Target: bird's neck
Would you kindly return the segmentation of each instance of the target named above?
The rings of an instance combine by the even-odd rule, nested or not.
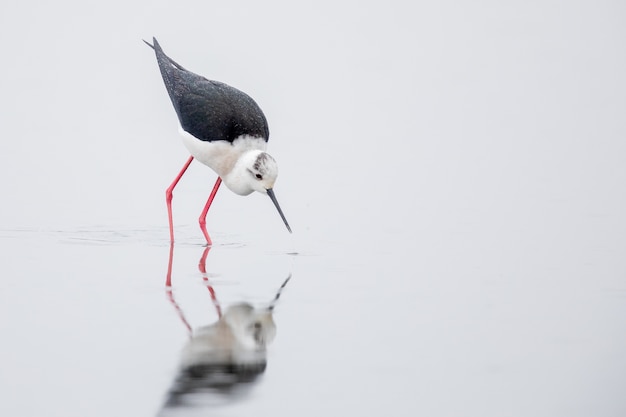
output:
[[[253,149],[244,151],[235,162],[231,170],[222,177],[223,182],[230,190],[239,195],[248,195],[254,191],[251,185],[251,178],[248,169],[262,151],[257,149]]]

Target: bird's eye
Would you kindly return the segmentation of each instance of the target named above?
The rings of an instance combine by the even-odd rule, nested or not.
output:
[[[263,179],[262,175],[257,173],[256,175],[255,175],[257,179],[261,180]]]

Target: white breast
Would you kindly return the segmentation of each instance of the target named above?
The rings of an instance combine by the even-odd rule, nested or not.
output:
[[[212,142],[199,140],[191,134],[179,127],[179,132],[181,135],[184,144],[192,156],[199,161],[212,169],[222,178],[228,175],[241,155],[247,151],[252,150],[258,150],[265,151],[267,144],[264,139],[245,135],[235,139],[232,144],[226,141],[214,141]]]

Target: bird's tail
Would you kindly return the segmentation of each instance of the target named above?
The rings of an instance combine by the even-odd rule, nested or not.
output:
[[[180,70],[187,71],[184,67],[179,64],[164,53],[158,42],[154,36],[153,38],[153,44],[151,44],[147,41],[142,39],[144,43],[154,50],[157,55],[157,59],[160,56],[164,57],[167,61],[175,67]]]
[[[147,45],[154,50],[155,48],[154,46],[144,39],[141,40]],[[153,38],[155,41],[157,40]]]

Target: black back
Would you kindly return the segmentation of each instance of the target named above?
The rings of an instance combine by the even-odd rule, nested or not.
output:
[[[216,141],[221,140],[232,142],[241,135],[248,135],[262,138],[268,141],[269,135],[269,129],[265,116],[254,100],[246,94],[223,83],[210,80],[187,70],[165,55],[157,40],[153,38],[154,45],[147,44],[154,49],[163,80],[183,129],[198,139],[205,141]]]

